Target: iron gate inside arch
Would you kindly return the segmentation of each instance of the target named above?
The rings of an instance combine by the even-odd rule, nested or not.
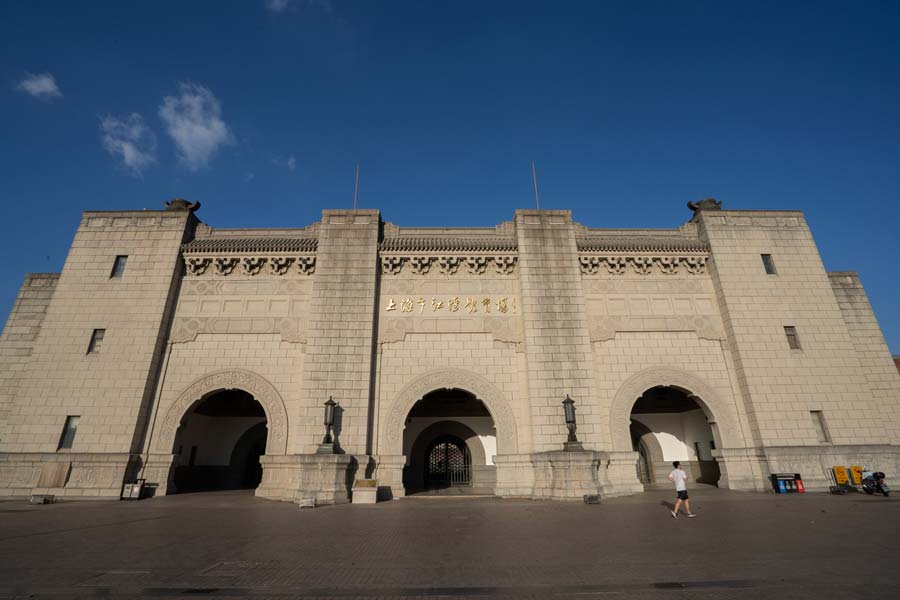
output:
[[[471,457],[467,446],[460,438],[453,436],[443,436],[432,442],[427,453],[425,480],[426,488],[440,488],[467,485],[471,484]]]

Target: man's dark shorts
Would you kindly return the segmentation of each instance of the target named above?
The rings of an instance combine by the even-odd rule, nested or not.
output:
[[[688,500],[689,496],[688,497],[688,493],[685,489],[681,491],[677,491],[677,498],[681,500]]]

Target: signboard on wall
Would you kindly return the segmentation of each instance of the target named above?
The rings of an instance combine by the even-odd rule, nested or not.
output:
[[[850,481],[847,468],[843,466],[834,466],[833,471],[836,483],[839,485],[848,485]]]

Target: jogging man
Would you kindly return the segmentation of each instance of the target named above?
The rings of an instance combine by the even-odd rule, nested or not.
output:
[[[669,474],[667,478],[675,483],[677,498],[674,508],[671,512],[673,518],[677,519],[679,510],[683,502],[687,512],[686,514],[690,518],[697,516],[691,512],[689,498],[686,486],[686,472],[680,468],[680,462],[676,460],[673,464],[674,470]]]

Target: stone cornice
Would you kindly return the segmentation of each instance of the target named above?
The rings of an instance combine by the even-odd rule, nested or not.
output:
[[[605,237],[582,237],[577,239],[578,252],[591,253],[677,253],[708,254],[710,249],[708,244],[697,238],[671,237],[651,237],[647,236],[633,237],[629,236]]]
[[[204,253],[217,254],[225,253],[230,254],[238,253],[242,254],[271,253],[311,253],[316,251],[318,242],[316,238],[261,237],[244,238],[216,237],[195,239],[181,246],[184,254]]]
[[[497,252],[508,253],[513,253],[517,251],[517,238],[493,236],[465,237],[433,236],[435,237],[399,237],[385,238],[381,243],[380,248],[381,252],[408,252],[441,254],[445,253],[466,252],[493,253]]]

